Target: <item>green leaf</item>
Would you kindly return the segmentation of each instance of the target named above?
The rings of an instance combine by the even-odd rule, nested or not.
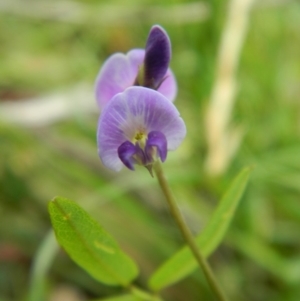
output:
[[[207,257],[217,248],[223,239],[232,219],[247,184],[251,168],[244,168],[234,180],[220,202],[213,214],[212,217],[205,228],[195,239],[198,246],[204,256]],[[189,248],[185,246],[163,264],[152,276],[149,281],[150,288],[157,291],[174,283],[182,279],[194,271],[197,267],[197,263],[192,254]]]
[[[64,198],[58,197],[50,202],[48,208],[52,223],[57,239],[60,244],[74,261],[92,276],[99,281],[109,285],[121,285],[126,286],[137,276],[138,270],[136,265],[127,255],[123,253],[114,239],[94,220],[89,216],[90,215],[74,202]]]

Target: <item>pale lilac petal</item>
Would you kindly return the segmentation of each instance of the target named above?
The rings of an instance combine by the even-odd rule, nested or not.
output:
[[[132,141],[138,131],[143,131],[147,134],[153,131],[159,131],[165,135],[167,142],[168,150],[174,150],[180,145],[186,134],[186,127],[176,108],[170,101],[157,91],[142,87],[135,86],[127,89],[123,92],[114,96],[104,109],[99,120],[97,137],[98,141],[98,153],[104,165],[111,169],[117,171],[121,169],[123,164],[118,155],[118,149],[120,145],[126,141]]]
[[[132,49],[126,54],[131,65],[135,70],[136,72],[135,77],[135,79],[137,75],[139,70],[139,66],[140,68],[143,64],[145,54],[145,50],[143,49]]]
[[[171,69],[168,69],[164,80],[160,86],[157,91],[164,95],[167,98],[171,101],[174,102],[175,99],[177,95],[177,85],[175,77]]]
[[[97,77],[95,85],[96,97],[97,103],[102,110],[112,97],[118,93],[123,92],[127,88],[133,85],[138,73],[139,68],[143,63],[144,56],[145,52],[143,49],[133,49],[125,55],[121,53],[117,53],[109,57],[104,64],[101,69]]]

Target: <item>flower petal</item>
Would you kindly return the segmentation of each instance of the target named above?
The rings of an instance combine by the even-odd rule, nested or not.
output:
[[[146,144],[146,152],[149,158],[153,158],[152,154],[153,150],[153,147],[156,147],[158,154],[162,162],[163,162],[166,160],[167,154],[167,142],[166,138],[163,133],[162,133],[158,131],[153,131],[148,134],[148,138]]]
[[[174,150],[180,145],[186,134],[186,129],[185,124],[176,108],[170,101],[157,91],[142,87],[135,86],[127,89],[122,93],[117,94],[112,98],[104,109],[99,119],[97,136],[98,146],[98,153],[104,165],[109,168],[119,172],[123,164],[118,155],[118,149],[120,145],[126,141],[132,141],[137,132],[143,131],[146,135],[153,131],[159,131],[166,137],[168,150]]]
[[[110,99],[118,93],[123,92],[127,88],[133,85],[138,73],[139,68],[143,63],[145,54],[145,50],[141,49],[133,49],[126,54],[118,53],[109,57],[102,67],[97,77],[95,85],[96,97],[97,102],[100,108],[104,107]],[[169,68],[164,80],[157,90],[169,99],[173,102],[177,94],[177,84],[174,76],[171,70]]]
[[[157,25],[156,25],[151,28],[147,41],[146,46],[146,50],[144,62],[144,86],[157,90],[157,89],[162,83],[167,72],[171,56],[171,45],[170,40],[167,34],[164,29]]]
[[[126,141],[120,145],[118,149],[118,156],[125,166],[132,170],[134,170],[134,165],[135,161],[133,157],[137,152],[137,148],[134,144],[129,141]]]
[[[177,96],[177,85],[175,77],[172,72],[171,69],[168,69],[166,74],[165,77],[165,78],[160,86],[157,91],[164,95],[166,98],[173,102],[174,101],[176,96]]]
[[[101,69],[97,77],[95,85],[96,97],[97,102],[100,108],[104,109],[103,108],[112,97],[118,93],[123,92],[127,88],[133,85],[135,80],[138,73],[139,68],[143,63],[145,52],[143,49],[134,49],[125,54],[117,53],[109,57],[104,64]]]

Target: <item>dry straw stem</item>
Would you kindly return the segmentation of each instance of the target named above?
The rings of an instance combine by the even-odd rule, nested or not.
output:
[[[250,10],[255,0],[231,0],[229,3],[227,18],[221,40],[217,62],[216,79],[213,88],[205,120],[206,135],[208,146],[208,152],[206,162],[206,166],[207,172],[213,176],[221,175],[226,169],[232,157],[239,146],[242,136],[242,128],[228,129],[236,91],[236,72],[240,56],[241,50],[247,30]]]

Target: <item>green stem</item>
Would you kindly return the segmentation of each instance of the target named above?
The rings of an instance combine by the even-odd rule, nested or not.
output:
[[[203,271],[208,282],[211,288],[214,292],[217,297],[219,301],[226,301],[226,298],[219,285],[208,263],[204,257],[201,253],[195,242],[195,241],[180,212],[172,192],[164,175],[161,164],[158,160],[153,167],[159,183],[168,203],[171,213],[177,224],[185,240],[192,252],[200,267]]]
[[[137,287],[133,285],[132,284],[129,288],[130,291],[132,295],[136,297],[140,300],[149,301],[162,301],[162,300],[159,295],[155,294],[150,294]]]

